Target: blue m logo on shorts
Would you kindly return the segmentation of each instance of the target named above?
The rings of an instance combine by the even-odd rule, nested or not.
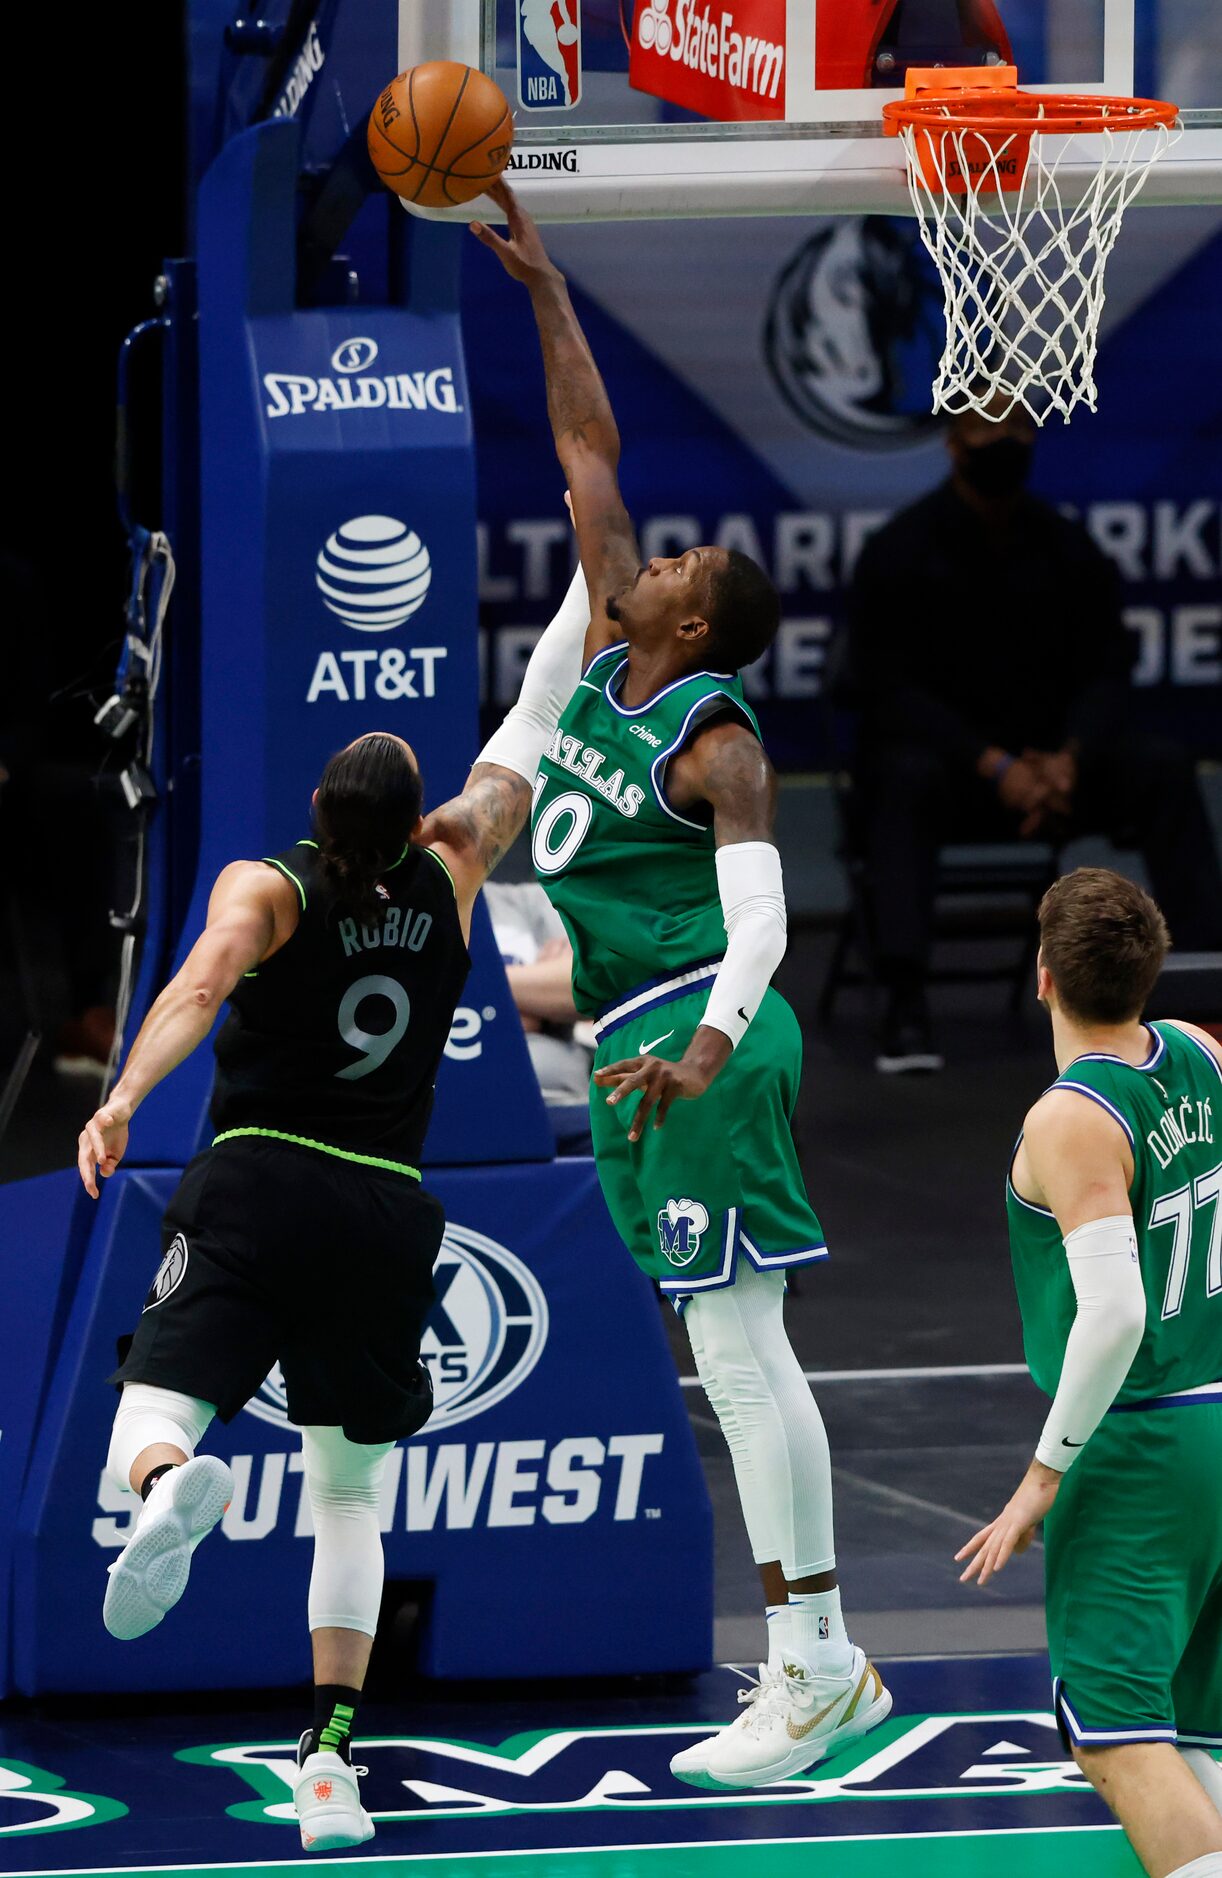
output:
[[[669,1199],[658,1215],[658,1227],[660,1246],[664,1257],[673,1265],[681,1267],[690,1263],[698,1256],[703,1236],[709,1229],[709,1213],[702,1203],[686,1198]]]

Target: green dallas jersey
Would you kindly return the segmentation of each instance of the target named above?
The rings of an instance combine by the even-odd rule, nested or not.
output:
[[[736,674],[697,672],[669,685],[640,707],[627,709],[616,696],[627,670],[626,645],[618,644],[598,655],[587,668],[540,765],[532,819],[532,852],[536,872],[569,933],[575,956],[573,986],[577,1009],[593,1017],[642,983],[722,956],[726,942],[717,878],[712,820],[676,812],[665,795],[666,762],[703,723],[728,713],[739,716],[758,737],[759,731]]]
[[[1113,1116],[1130,1141],[1136,1166],[1130,1194],[1147,1305],[1147,1330],[1116,1403],[1125,1405],[1222,1384],[1222,1068],[1206,1047],[1172,1024],[1149,1025],[1152,1041],[1148,1058],[1137,1068],[1112,1055],[1089,1053],[1072,1062],[1053,1085],[1099,1103]],[[1011,1249],[1028,1365],[1038,1387],[1051,1397],[1057,1388],[1076,1301],[1060,1231],[1053,1214],[1020,1198],[1008,1181],[1007,1200]]]

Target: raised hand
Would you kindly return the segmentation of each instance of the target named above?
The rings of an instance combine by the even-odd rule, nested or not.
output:
[[[483,223],[472,222],[471,231],[481,243],[495,254],[511,277],[530,287],[544,280],[564,278],[550,260],[534,219],[522,208],[512,190],[499,180],[486,193],[506,211],[509,237],[503,237]]]

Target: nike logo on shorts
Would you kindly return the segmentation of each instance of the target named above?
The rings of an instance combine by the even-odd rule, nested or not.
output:
[[[644,1055],[649,1054],[675,1033],[672,1027],[668,1032],[664,1033],[648,1043],[642,1043],[637,1054]]]

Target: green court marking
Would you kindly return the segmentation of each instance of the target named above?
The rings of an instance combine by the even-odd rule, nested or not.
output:
[[[491,1878],[501,1866],[507,1878],[620,1878],[757,1878],[766,1869],[767,1878],[982,1878],[1030,1878],[1035,1861],[1057,1874],[1072,1870],[1075,1878],[1143,1878],[1142,1869],[1117,1826],[1101,1826],[1064,1831],[1053,1829],[1009,1829],[992,1833],[933,1833],[916,1836],[876,1834],[858,1839],[813,1840],[743,1839],[682,1846],[604,1847],[567,1850],[490,1851],[441,1857],[428,1855],[319,1857],[312,1860],[77,1869],[40,1873],[37,1878],[133,1878],[142,1873],[173,1873],[185,1878],[205,1878],[214,1873],[274,1871],[288,1878],[305,1878],[323,1868],[361,1867],[366,1878],[407,1868],[413,1878]]]

